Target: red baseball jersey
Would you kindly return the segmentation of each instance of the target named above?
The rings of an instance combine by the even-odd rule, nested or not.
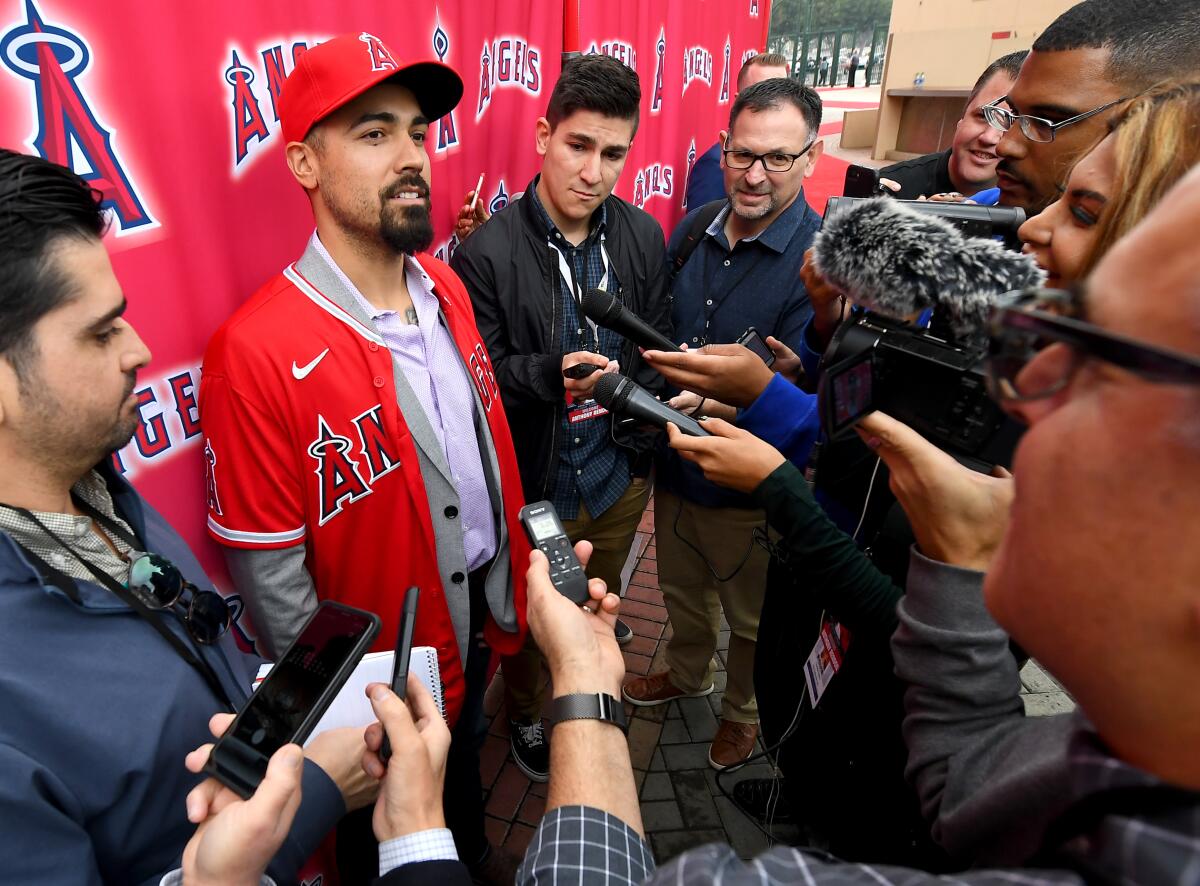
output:
[[[251,550],[306,545],[306,565],[319,597],[374,611],[383,621],[375,648],[393,647],[404,588],[415,584],[422,590],[413,643],[437,647],[448,716],[454,723],[464,694],[463,669],[438,570],[433,527],[415,446],[397,402],[391,354],[379,335],[318,290],[292,265],[264,286],[223,325],[210,342],[204,358],[200,398],[201,420],[206,436],[208,529],[218,543]],[[417,259],[431,278],[450,332],[479,393],[495,446],[500,470],[519,632],[504,631],[489,617],[484,631],[491,648],[505,655],[521,648],[525,629],[525,577],[529,546],[517,517],[523,501],[515,455],[492,366],[475,324],[471,302],[461,282],[448,266],[427,254]]]

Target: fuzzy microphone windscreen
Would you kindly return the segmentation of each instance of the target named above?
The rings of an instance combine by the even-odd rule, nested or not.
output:
[[[995,240],[964,236],[950,223],[887,198],[849,201],[829,215],[814,242],[814,266],[821,275],[856,304],[900,320],[934,306],[956,335],[966,337],[979,332],[985,325],[989,308],[1002,293],[1039,284],[1046,278],[1031,257],[1011,251]]]

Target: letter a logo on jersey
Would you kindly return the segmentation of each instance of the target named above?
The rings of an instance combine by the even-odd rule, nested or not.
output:
[[[318,415],[318,436],[308,447],[308,454],[318,463],[314,471],[319,481],[319,513],[318,526],[323,525],[342,511],[345,504],[350,503],[368,494],[372,491],[361,475],[358,465],[348,454],[351,448],[351,439],[333,433],[323,416]]]
[[[367,45],[373,72],[389,69],[396,70],[400,69],[389,50],[380,39],[364,31],[358,38]]]
[[[0,60],[15,76],[32,81],[36,103],[34,134],[26,144],[44,159],[70,168],[102,193],[102,206],[113,215],[115,233],[119,236],[137,229],[158,227],[120,159],[113,141],[114,131],[100,123],[78,81],[88,68],[93,54],[84,37],[70,30],[46,23],[33,0],[25,0],[25,21],[10,26],[0,37]]]

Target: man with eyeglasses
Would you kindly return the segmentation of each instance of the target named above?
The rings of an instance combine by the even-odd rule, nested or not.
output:
[[[824,147],[818,139],[822,102],[814,90],[788,78],[772,78],[740,91],[730,111],[729,132],[722,132],[724,181],[728,198],[713,217],[711,205],[694,210],[679,224],[668,245],[668,260],[674,270],[672,311],[676,337],[690,348],[735,341],[752,326],[761,337],[773,336],[798,351],[802,329],[811,312],[805,287],[795,272],[820,225],[820,218],[804,199],[803,180],[812,175]],[[680,698],[710,695],[714,688],[714,659],[722,609],[730,628],[726,686],[708,758],[711,767],[721,770],[748,757],[758,734],[758,714],[753,681],[754,653],[769,561],[767,551],[753,539],[765,524],[764,513],[745,496],[715,486],[695,467],[668,450],[658,461],[655,518],[661,586],[674,631],[666,652],[667,669],[629,681],[622,690],[626,700],[637,706],[659,705]],[[706,211],[711,221],[703,231],[694,230]]]
[[[1192,171],[1096,268],[1083,294],[1035,293],[993,313],[990,376],[1000,402],[1029,426],[1016,451],[1012,480],[972,473],[899,422],[877,413],[862,420],[859,434],[890,466],[890,482],[913,524],[917,540],[892,642],[897,675],[907,683],[905,732],[909,770],[936,837],[957,862],[953,877],[881,864],[842,864],[820,853],[780,846],[744,862],[729,845],[712,844],[686,852],[655,873],[637,819],[628,816],[633,790],[611,790],[625,775],[612,761],[604,770],[604,794],[586,764],[565,754],[554,777],[567,785],[533,836],[519,882],[532,883],[576,858],[588,870],[630,870],[629,882],[645,883],[964,884],[1196,883],[1200,854],[1200,698],[1187,679],[1200,671],[1200,497],[1200,254],[1193,246],[1200,215],[1200,168]],[[775,479],[798,470],[767,444],[718,422],[710,422],[711,438],[671,438],[728,466],[732,456]],[[1011,641],[1034,656],[1072,694],[1080,710],[1046,717],[1025,717]],[[586,661],[572,657],[573,666],[604,674],[612,643],[605,637]]]
[[[101,240],[105,227],[100,194],[70,170],[35,157],[0,149],[0,262],[7,271],[0,283],[0,676],[0,870],[6,883],[155,883],[174,866],[192,834],[184,798],[200,780],[181,765],[187,751],[209,740],[208,718],[245,702],[259,658],[241,653],[228,630],[230,612],[179,535],[114,468],[110,455],[129,442],[139,420],[134,386],[151,354],[124,315],[127,303]],[[303,775],[303,806],[270,870],[279,883],[290,880],[347,808],[368,804],[374,787],[358,765],[365,748],[362,730],[333,730],[310,743]]]
[[[995,149],[1001,157],[997,169],[1001,205],[1022,207],[1030,214],[1038,213],[1056,199],[1073,163],[1105,135],[1111,118],[1125,101],[1158,82],[1194,74],[1200,69],[1200,5],[1193,0],[1086,0],[1063,13],[1038,36],[1010,93],[982,109],[990,125],[1006,133]]]

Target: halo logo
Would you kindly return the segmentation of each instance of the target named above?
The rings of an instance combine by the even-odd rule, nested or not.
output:
[[[484,116],[493,98],[493,91],[502,88],[521,88],[533,95],[539,95],[542,81],[540,70],[541,53],[538,48],[530,45],[521,37],[504,36],[484,43],[480,57],[480,83],[479,96],[475,118],[477,123]]]
[[[660,27],[660,31],[656,45],[656,68],[654,88],[650,109],[652,114],[658,114],[662,104],[665,64],[666,43],[665,38],[665,27]]]
[[[684,190],[684,196],[681,202],[682,209],[688,209],[687,198],[687,192],[690,179],[690,175],[694,167],[697,155],[694,137],[690,142],[687,154],[687,163],[685,175]]]
[[[728,103],[730,96],[730,68],[731,46],[729,37],[727,34],[723,52],[723,71],[719,99],[719,104],[723,104]]]
[[[435,148],[435,153],[443,153],[448,150],[459,145],[455,114],[454,110],[437,120],[438,133]],[[440,24],[440,17],[435,10],[436,23],[432,38],[433,48],[439,60],[444,63],[450,50],[450,37]]]
[[[25,20],[9,26],[0,37],[0,61],[14,76],[31,81],[35,98],[34,131],[26,145],[46,160],[72,169],[102,193],[102,205],[112,216],[114,232],[118,237],[136,230],[158,227],[134,181],[127,172],[114,140],[115,130],[103,124],[93,110],[93,104],[78,82],[88,69],[94,55],[83,36],[63,26],[47,24],[34,0],[25,0]]]
[[[690,84],[695,80],[699,80],[710,86],[712,82],[713,59],[711,54],[704,46],[695,46],[686,50],[684,54],[684,76],[683,93],[685,94]]]

